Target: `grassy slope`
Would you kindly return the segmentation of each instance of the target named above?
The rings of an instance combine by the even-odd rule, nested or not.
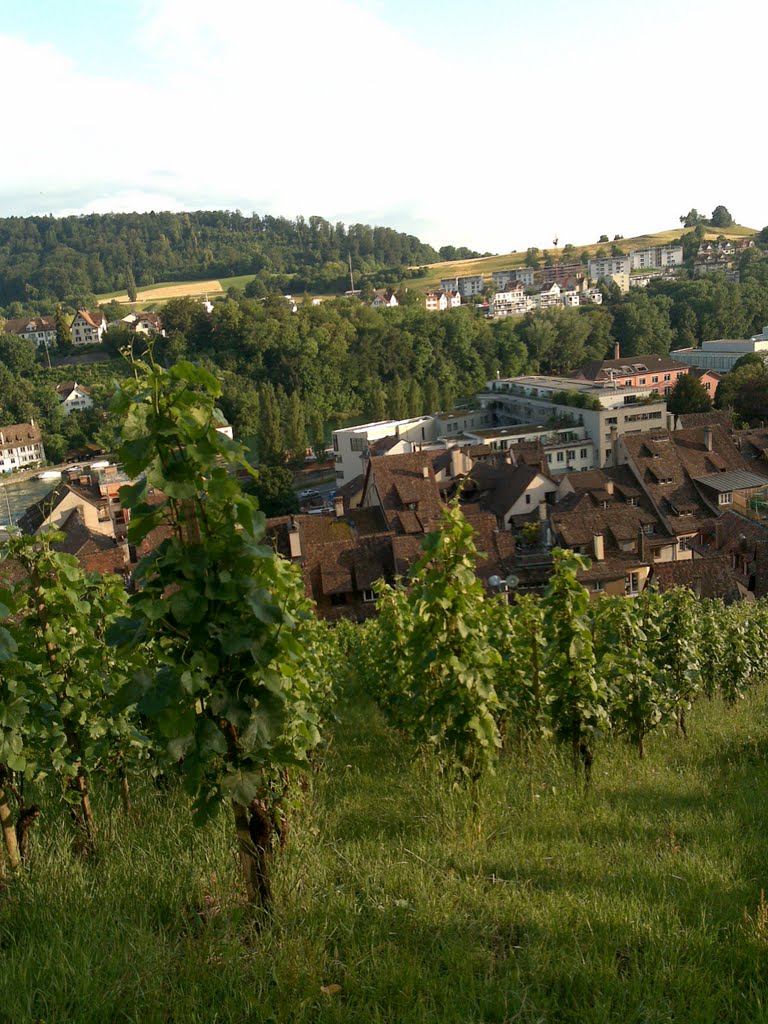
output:
[[[443,262],[430,265],[425,268],[426,272],[423,276],[408,281],[408,287],[429,288],[437,286],[442,277],[467,275],[483,273],[489,280],[492,271],[524,266],[526,262],[526,254],[524,250],[510,254],[487,257],[474,260]],[[666,244],[679,237],[686,229],[679,227],[673,229],[622,239],[617,242],[625,252]],[[731,228],[723,231],[711,230],[705,233],[706,238],[715,238],[720,234],[733,239],[755,234],[755,229],[735,225]],[[576,262],[585,250],[592,256],[600,247],[609,252],[613,242],[574,246],[575,250],[568,262]],[[549,252],[562,254],[562,249],[550,249]]]
[[[0,899],[0,1002],[3,1019],[19,1024],[102,1024],[107,1021],[177,1024],[254,1021],[293,1024],[427,1024],[609,1022],[750,1022],[768,1019],[763,973],[768,945],[768,917],[755,914],[768,873],[765,821],[768,804],[766,698],[761,694],[732,709],[702,702],[691,715],[692,737],[686,744],[672,733],[652,738],[644,764],[621,744],[606,745],[596,762],[594,791],[586,797],[576,786],[567,760],[555,751],[509,760],[484,793],[479,823],[469,823],[465,798],[454,793],[386,727],[362,696],[350,701],[287,852],[278,865],[275,923],[257,936],[250,933],[230,895],[234,854],[221,821],[198,834],[189,824],[179,798],[150,791],[141,797],[141,815],[130,821],[98,799],[102,849],[97,863],[82,865],[69,854],[63,819],[43,818],[31,872]],[[341,992],[323,994],[326,985],[341,985]]]
[[[408,281],[408,287],[427,289],[437,286],[442,277],[482,273],[489,279],[492,271],[525,265],[525,251],[519,251],[515,253],[481,258],[473,260],[436,263],[428,266],[424,275]],[[619,243],[625,251],[665,244],[679,237],[685,229],[679,228],[623,239]],[[153,285],[137,288],[139,299],[134,305],[139,309],[142,305],[141,295],[163,287],[189,285],[189,294],[196,295],[200,293],[199,282],[159,282]],[[221,292],[208,291],[210,297],[225,292],[232,287],[243,289],[255,276],[248,274],[220,279]],[[706,238],[715,238],[720,234],[733,239],[755,234],[755,230],[735,224],[732,228],[722,231],[711,230],[706,233]],[[583,250],[593,254],[601,247],[608,249],[612,243],[595,243],[588,245],[575,246],[573,260],[577,261]],[[101,303],[111,299],[125,297],[125,292],[112,292],[96,296]],[[164,305],[164,300],[150,300],[153,309]]]

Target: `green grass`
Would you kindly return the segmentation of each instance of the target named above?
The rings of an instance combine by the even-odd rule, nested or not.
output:
[[[277,861],[275,921],[259,934],[252,932],[233,893],[234,853],[223,819],[199,833],[189,824],[181,796],[148,790],[139,796],[141,815],[130,821],[102,794],[95,804],[101,824],[99,859],[84,865],[72,857],[64,819],[49,811],[41,825],[29,871],[0,898],[0,1020],[51,1024],[267,1022],[321,1024],[478,1024],[592,1022],[711,1024],[768,1021],[765,967],[768,950],[768,920],[757,911],[768,877],[768,754],[765,694],[729,709],[702,701],[691,715],[691,739],[685,743],[672,732],[652,737],[644,763],[621,743],[607,743],[599,750],[592,792],[585,795],[575,781],[568,760],[557,750],[509,756],[483,793],[479,818],[472,822],[467,799],[438,778],[428,758],[417,758],[360,694],[349,698],[284,856]]]

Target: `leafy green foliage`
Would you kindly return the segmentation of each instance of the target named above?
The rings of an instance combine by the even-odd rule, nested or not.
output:
[[[475,575],[475,553],[471,530],[456,501],[444,510],[442,528],[426,537],[423,555],[409,573],[408,586],[382,587],[379,593],[380,664],[389,666],[390,678],[386,685],[389,706],[398,724],[405,728],[420,742],[433,747],[468,779],[477,780],[485,770],[492,769],[501,743],[496,718],[500,707],[493,681],[501,659],[489,642],[489,625],[482,586]]]

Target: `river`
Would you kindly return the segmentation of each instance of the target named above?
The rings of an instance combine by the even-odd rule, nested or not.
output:
[[[0,475],[0,527],[15,524],[28,506],[42,498],[57,485],[57,480],[40,481],[31,478],[20,480],[7,479]]]

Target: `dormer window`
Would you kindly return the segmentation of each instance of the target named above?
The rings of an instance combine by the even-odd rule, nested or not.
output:
[[[723,492],[718,495],[718,505],[728,505],[732,504],[732,492]]]

